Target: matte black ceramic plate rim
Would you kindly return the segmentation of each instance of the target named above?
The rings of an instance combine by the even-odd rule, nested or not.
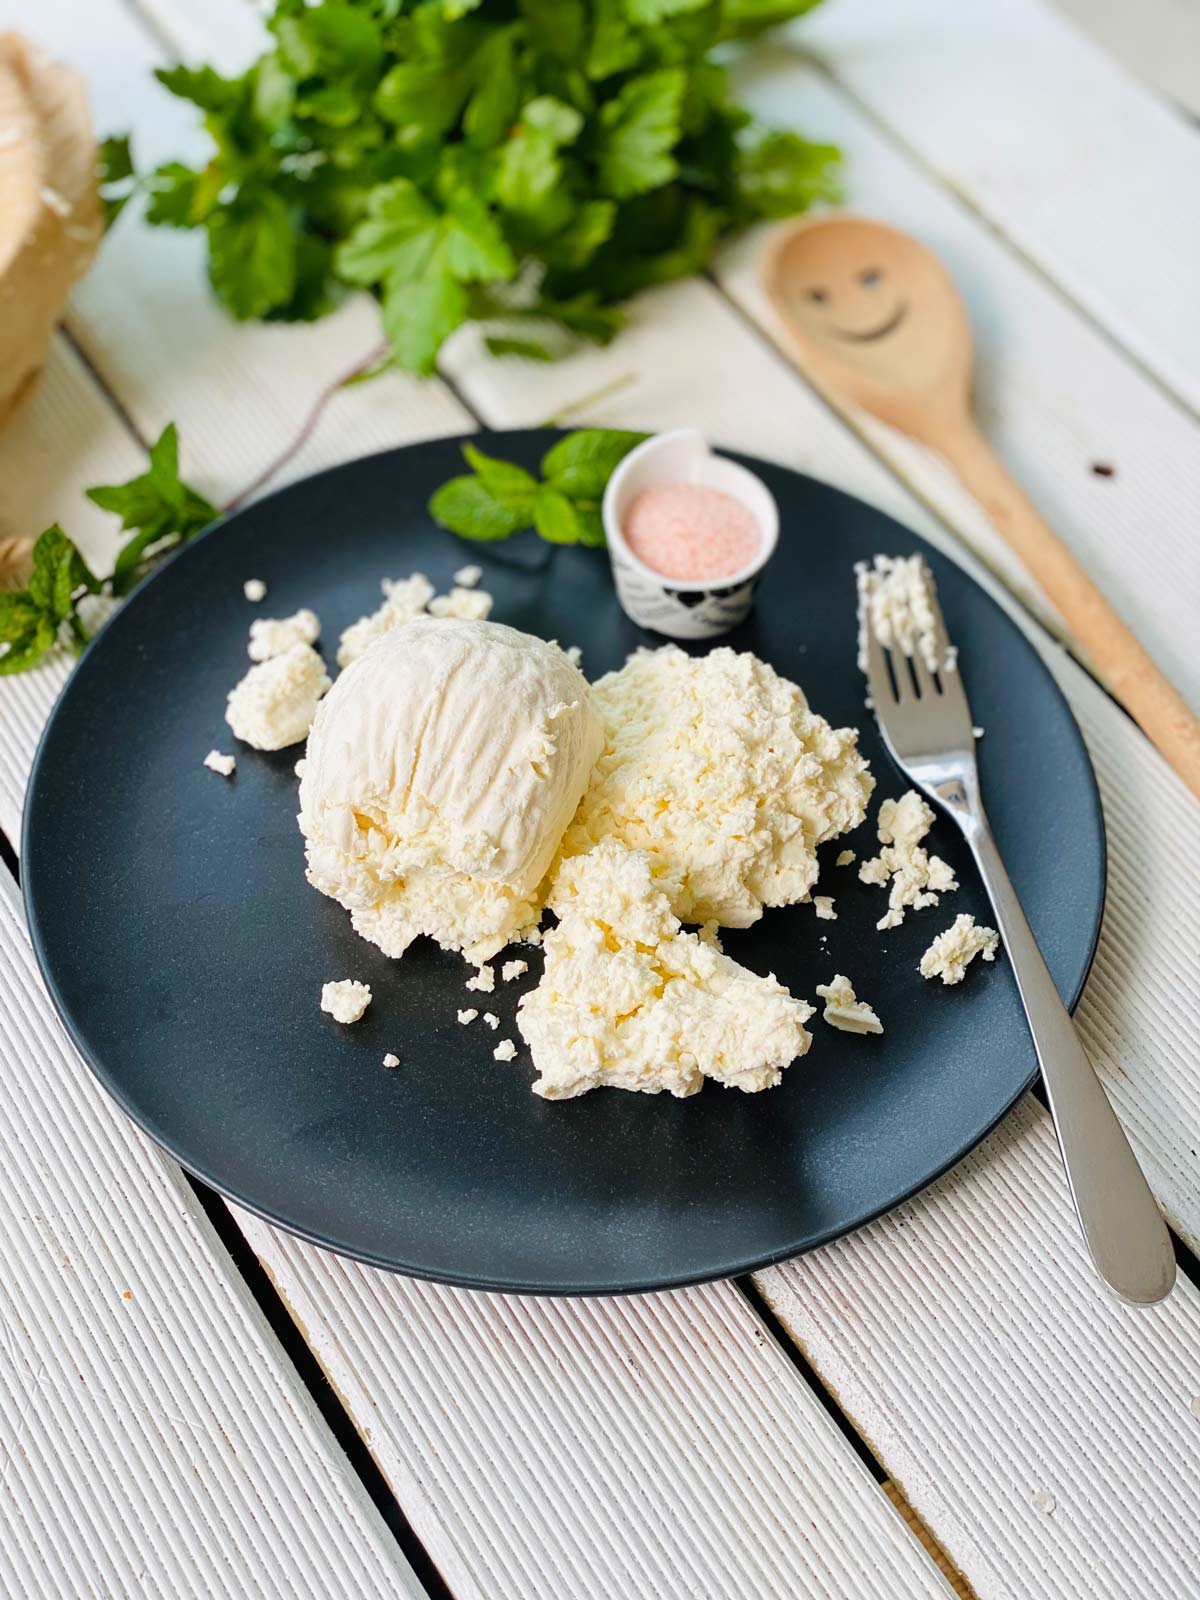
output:
[[[23,896],[31,942],[51,1001],[76,1049],[105,1089],[135,1124],[188,1172],[243,1209],[309,1243],[363,1264],[411,1277],[479,1291],[568,1297],[650,1293],[727,1279],[794,1259],[863,1227],[924,1190],[964,1159],[999,1125],[1040,1076],[1036,1067],[989,1119],[917,1182],[896,1191],[878,1204],[795,1245],[712,1263],[702,1271],[657,1274],[651,1278],[631,1279],[602,1288],[575,1281],[524,1281],[424,1267],[421,1263],[379,1255],[331,1234],[302,1226],[221,1178],[194,1149],[175,1141],[170,1132],[126,1095],[119,1081],[90,1048],[67,1005],[54,976],[28,879]],[[1057,700],[1084,755],[1089,784],[1087,799],[1100,849],[1101,897],[1081,973],[1068,1002],[1071,1012],[1076,1008],[1093,964],[1100,933],[1107,882],[1107,847],[1102,809],[1094,771],[1079,726],[1061,688],[1042,663],[1044,687]],[[30,771],[22,830],[22,856],[28,858],[35,826],[33,805],[43,754],[83,675],[72,672],[44,726]],[[169,558],[141,586],[140,593],[203,541],[228,535],[238,519],[236,515],[215,522]],[[421,446],[408,445],[374,453],[312,474],[308,482],[352,473],[365,461],[400,456]],[[546,430],[514,430],[509,434],[469,433],[443,440],[479,443],[481,439],[513,437]],[[255,512],[297,487],[293,482],[253,502]],[[112,615],[96,633],[97,640],[124,619],[130,603]],[[774,465],[737,452],[723,452],[753,469]],[[793,476],[820,483],[797,471]]]

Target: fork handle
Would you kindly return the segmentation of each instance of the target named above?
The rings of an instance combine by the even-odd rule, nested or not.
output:
[[[1032,933],[987,825],[976,818],[966,833],[992,904],[1016,979],[1036,1051],[1076,1213],[1093,1262],[1100,1276],[1118,1298],[1142,1306],[1163,1300],[1175,1282],[1175,1260],[1170,1237],[1136,1157],[1091,1064]]]

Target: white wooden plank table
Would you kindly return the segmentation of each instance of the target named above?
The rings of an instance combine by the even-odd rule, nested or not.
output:
[[[898,1484],[971,1591],[984,1598],[1200,1596],[1200,1302],[1191,1258],[1166,1305],[1137,1314],[1106,1301],[1085,1265],[1044,1111],[1030,1099],[970,1158],[928,1192],[850,1239],[739,1284],[622,1301],[530,1302],[421,1285],[337,1259],[204,1196],[112,1108],[70,1050],[39,988],[11,892],[0,896],[0,1594],[447,1594],[462,1596],[932,1596],[951,1592],[942,1571],[879,1484]],[[980,332],[980,412],[1003,454],[1188,693],[1200,700],[1197,652],[1200,318],[1188,269],[1198,256],[1196,133],[1040,1],[910,0],[886,9],[839,1],[738,63],[739,92],[766,116],[844,145],[853,203],[914,229],[944,254],[962,285]],[[373,308],[359,300],[312,328],[233,326],[210,303],[199,242],[122,219],[75,297],[40,392],[0,441],[0,519],[24,531],[60,519],[102,567],[112,535],[81,489],[130,475],[166,420],[180,424],[190,478],[225,501],[287,457],[272,481],[380,447],[442,433],[539,422],[592,394],[581,419],[657,427],[698,422],[715,438],[823,476],[880,505],[974,567],[965,539],[1018,585],[1028,584],[936,460],[872,422],[835,416],[780,358],[752,272],[754,239],[731,244],[713,276],[643,295],[618,342],[549,367],[488,359],[471,330],[452,341],[439,382],[394,378],[329,392],[376,338]],[[1109,911],[1080,1026],[1179,1237],[1200,1242],[1198,1028],[1197,807],[1112,702],[1019,611],[1076,709],[1100,774],[1111,848]],[[190,118],[148,76],[171,53],[232,68],[254,51],[260,23],[243,0],[45,1],[34,20],[0,0],[0,26],[18,22],[90,77],[100,127],[132,126],[142,161],[187,150]],[[15,846],[32,748],[68,667],[58,662],[0,685],[0,827]]]

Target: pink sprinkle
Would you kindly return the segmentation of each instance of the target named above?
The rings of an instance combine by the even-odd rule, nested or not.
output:
[[[651,487],[637,496],[629,510],[623,530],[629,549],[643,564],[664,577],[684,581],[704,581],[727,577],[750,565],[760,547],[760,534],[756,519],[745,505],[725,492],[696,484],[670,484]]]

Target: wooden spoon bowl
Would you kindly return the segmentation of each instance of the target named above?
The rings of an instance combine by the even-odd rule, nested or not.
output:
[[[971,414],[972,336],[968,315],[951,277],[930,250],[904,232],[870,219],[834,214],[789,224],[775,232],[760,261],[760,277],[786,346],[800,368],[835,401],[848,401],[939,452],[950,464],[1061,615],[1081,653],[1192,790],[1200,797],[1200,723],[1062,541],[1051,531],[979,433]]]

